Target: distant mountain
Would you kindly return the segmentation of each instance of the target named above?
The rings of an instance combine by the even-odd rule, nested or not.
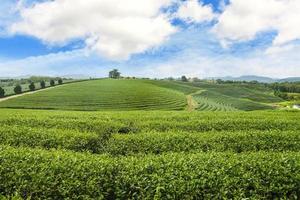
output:
[[[245,75],[247,76],[234,77],[230,76],[222,77],[217,77],[207,78],[210,79],[215,79],[213,80],[220,79],[226,81],[230,80],[231,81],[256,81],[264,83],[284,82],[296,82],[300,81],[300,77],[292,77],[281,79],[272,78],[268,77],[261,76],[249,75]]]
[[[280,79],[279,82],[300,82],[300,77],[288,77],[290,78]]]

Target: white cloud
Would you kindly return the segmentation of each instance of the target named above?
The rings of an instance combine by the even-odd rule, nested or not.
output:
[[[139,71],[139,76],[162,77],[170,77],[168,76],[179,77],[183,75],[190,77],[202,77],[200,78],[211,77],[236,76],[249,75],[254,75],[271,77],[275,78],[298,77],[300,76],[300,59],[298,53],[300,51],[300,47],[289,48],[284,51],[273,52],[272,54],[266,54],[261,51],[258,51],[245,57],[239,57],[228,54],[218,55],[210,55],[202,54],[197,51],[186,51],[179,57],[157,64],[145,66],[144,70]]]
[[[211,6],[207,5],[203,5],[196,0],[183,1],[179,8],[177,12],[176,16],[190,23],[194,23],[192,22],[199,23],[213,20],[216,16],[213,12]]]
[[[131,54],[143,52],[164,42],[176,29],[171,25],[167,16],[161,13],[161,9],[171,4],[172,0],[128,0],[124,1],[116,0],[54,0],[35,4],[30,7],[21,8],[20,12],[22,20],[16,23],[11,26],[11,32],[32,35],[50,44],[64,44],[73,39],[85,39],[88,48],[93,50],[106,57],[113,59],[127,59]]]
[[[278,35],[274,38],[273,45],[279,46],[300,38],[300,0],[231,0],[230,4],[226,6],[224,12],[218,17],[218,22],[213,29],[213,32],[222,40],[226,40],[231,42],[240,41],[245,41],[254,39],[258,33],[269,31],[277,31]]]

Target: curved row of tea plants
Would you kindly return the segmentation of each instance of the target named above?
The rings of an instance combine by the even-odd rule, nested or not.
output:
[[[159,111],[143,112],[139,111],[125,112],[96,112],[60,111],[24,110],[19,110],[1,109],[0,124],[7,125],[14,125],[31,127],[36,128],[53,128],[95,132],[99,134],[108,132],[117,133],[130,133],[154,131],[159,132],[177,131],[190,132],[224,131],[261,130],[261,131],[268,130],[296,130],[300,130],[299,112],[295,111],[266,111],[244,112],[191,112],[171,112]]]
[[[202,111],[236,111],[238,110],[229,105],[228,105],[221,103],[223,102],[219,103],[213,100],[206,97],[203,97],[199,95],[195,96],[192,97],[196,100],[196,101],[198,104],[197,110]]]
[[[57,129],[33,128],[22,126],[7,126],[5,125],[0,127],[0,144],[14,146],[24,146],[28,147],[49,149],[53,148],[58,149],[64,149],[76,151],[88,151],[94,153],[108,153],[112,155],[151,154],[160,154],[166,152],[202,152],[215,151],[219,152],[228,151],[239,153],[249,151],[276,151],[280,152],[287,151],[300,151],[300,136],[298,131],[253,131],[215,132],[191,133],[174,131],[168,132],[153,132],[125,134],[106,132],[108,133],[97,134],[93,132],[82,132],[65,129]]]

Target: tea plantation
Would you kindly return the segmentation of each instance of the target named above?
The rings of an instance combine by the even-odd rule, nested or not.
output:
[[[211,112],[157,111],[113,111],[101,112],[0,109],[0,198],[15,199],[300,199],[300,112],[295,111]]]
[[[186,98],[183,92],[185,88],[179,90],[176,88],[166,88],[157,86],[146,80],[121,80],[104,79],[100,80],[96,80],[74,83],[65,85],[49,90],[41,91],[37,93],[8,100],[0,103],[0,107],[11,108],[53,109],[68,110],[184,110],[186,106]],[[187,86],[186,88],[191,88],[193,87]]]

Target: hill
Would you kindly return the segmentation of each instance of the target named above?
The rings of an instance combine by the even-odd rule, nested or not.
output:
[[[164,87],[160,87],[157,83],[151,84],[155,81],[143,80],[121,80],[103,79],[101,80],[97,80],[75,83],[64,85],[47,90],[32,94],[23,96],[5,101],[0,103],[0,107],[11,108],[53,109],[70,110],[183,110],[186,106],[186,98],[183,92],[192,87],[187,86],[180,88],[175,84],[169,83]]]
[[[253,81],[257,81],[263,83],[267,83],[284,82],[298,82],[300,81],[300,77],[290,77],[281,79],[275,78],[266,77],[262,76],[248,75],[247,76],[233,77],[229,76],[225,77],[217,77],[207,78],[210,79],[215,79],[213,80],[220,79],[226,81],[246,81],[248,82]]]
[[[134,79],[136,80],[124,79],[117,80],[109,79],[102,79],[100,80],[92,80],[55,87],[48,90],[7,100],[0,103],[0,107],[7,108],[48,109],[73,110],[183,110],[186,108],[189,110],[210,111],[232,111],[243,110],[247,111],[256,110],[274,109],[273,103],[283,102],[281,98],[274,96],[273,91],[263,85],[242,83],[244,84],[220,84],[205,82],[195,82],[167,81]]]
[[[282,102],[282,99],[274,95],[272,90],[263,86],[258,85],[244,84],[218,84],[203,82],[199,82],[195,83],[187,83],[190,85],[197,87],[202,90],[192,95],[197,102],[199,103],[198,110],[205,111],[224,111],[243,110],[247,111],[256,110],[275,109],[272,105],[273,103]]]

